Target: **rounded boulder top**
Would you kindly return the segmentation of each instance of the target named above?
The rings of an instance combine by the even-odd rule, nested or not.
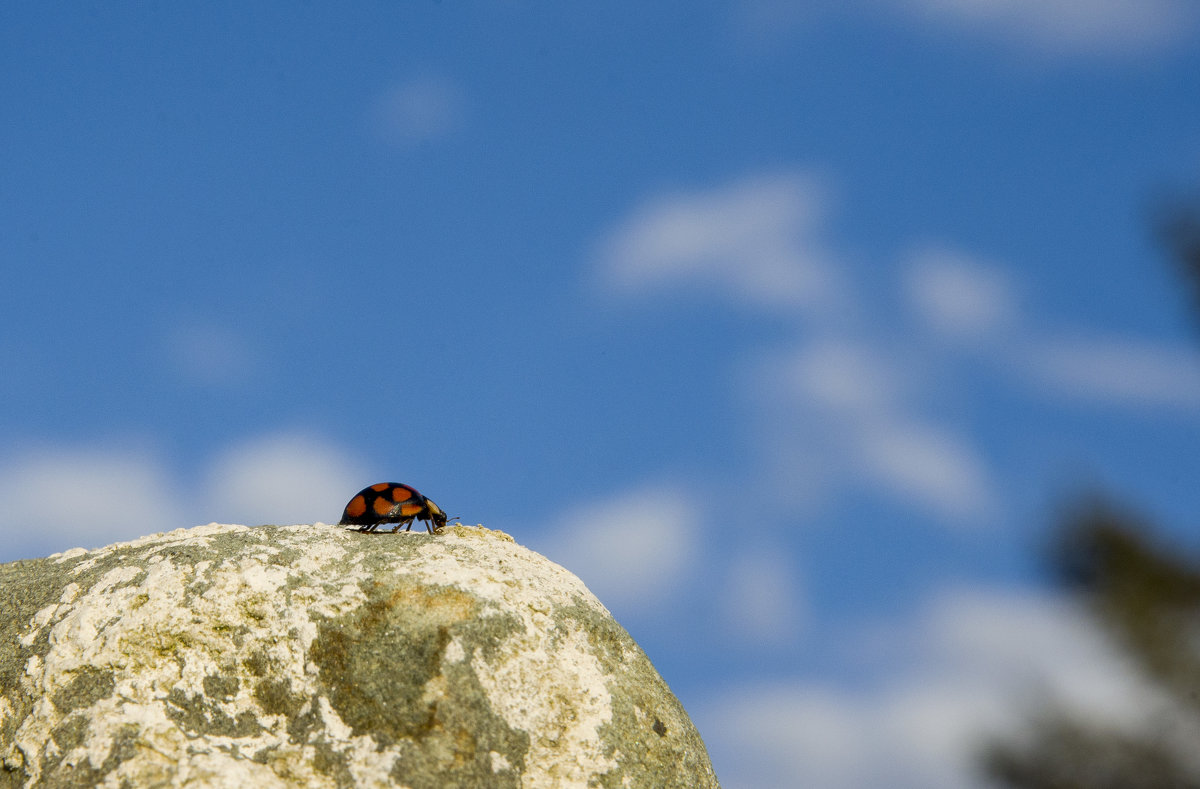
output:
[[[639,647],[577,577],[501,532],[453,526],[437,539],[414,533],[375,539],[335,526],[246,526],[211,524],[103,547],[0,565],[0,785],[177,785],[227,787],[341,787],[368,785],[422,787],[717,787],[703,741],[680,704]]]

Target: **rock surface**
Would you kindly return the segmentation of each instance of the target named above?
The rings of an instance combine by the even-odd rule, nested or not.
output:
[[[682,707],[642,651],[577,577],[500,532],[456,526],[434,537],[423,533],[363,535],[330,525],[244,527],[212,524],[108,546],[0,565],[0,786],[425,787],[717,787],[704,745]]]

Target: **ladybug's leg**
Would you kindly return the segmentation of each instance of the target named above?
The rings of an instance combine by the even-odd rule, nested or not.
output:
[[[407,526],[406,531],[410,528],[413,518],[409,516],[409,518],[398,521],[395,527],[391,531],[391,533],[395,533],[399,531],[402,526]]]

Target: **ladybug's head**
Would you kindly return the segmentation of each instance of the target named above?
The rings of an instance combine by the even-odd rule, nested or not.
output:
[[[433,501],[426,498],[425,501],[429,517],[432,522],[434,531],[437,532],[443,530],[447,523],[447,516]]]

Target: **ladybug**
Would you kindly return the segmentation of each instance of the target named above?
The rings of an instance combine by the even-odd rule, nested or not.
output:
[[[346,506],[339,525],[357,525],[360,532],[374,532],[382,524],[395,523],[392,533],[398,532],[402,525],[406,531],[410,530],[414,520],[424,521],[430,534],[441,532],[447,523],[447,516],[435,503],[410,486],[399,483],[378,483],[364,489],[354,496]]]

